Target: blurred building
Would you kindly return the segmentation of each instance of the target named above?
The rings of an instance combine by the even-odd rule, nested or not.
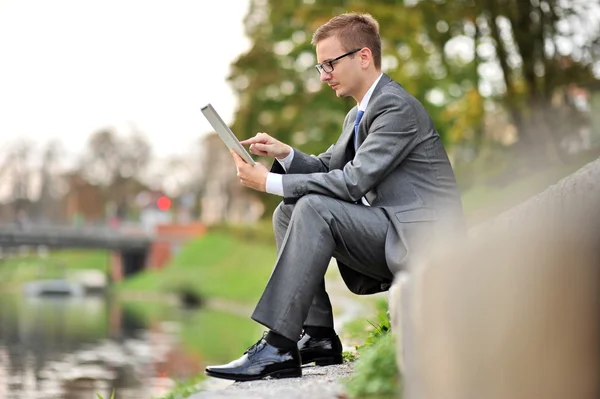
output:
[[[172,204],[170,198],[161,191],[155,190],[144,190],[137,195],[136,200],[136,204],[140,209],[139,217],[140,221],[140,226],[148,233],[153,233],[158,225],[169,224],[173,222]]]
[[[92,222],[99,222],[104,220],[106,206],[107,206],[104,194],[99,186],[90,183],[77,172],[72,172],[64,176],[68,188],[63,197],[62,201],[65,211],[65,221],[76,224]]]
[[[251,223],[256,221],[263,215],[264,207],[258,196],[251,190],[241,185],[236,175],[236,168],[230,153],[217,134],[210,134],[204,140],[203,172],[204,176],[202,192],[200,198],[200,221],[207,225],[222,223]]]

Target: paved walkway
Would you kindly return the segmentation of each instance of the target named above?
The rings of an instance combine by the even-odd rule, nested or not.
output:
[[[205,388],[209,389],[191,396],[190,399],[259,399],[278,399],[282,398],[289,399],[302,399],[306,398],[317,399],[337,399],[345,397],[343,379],[350,377],[353,370],[354,363],[346,363],[339,365],[322,367],[312,366],[303,366],[303,378],[275,379],[269,379],[247,382],[226,382],[221,385],[210,385]]]

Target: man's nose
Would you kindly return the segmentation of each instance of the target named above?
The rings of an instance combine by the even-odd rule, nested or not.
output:
[[[323,70],[321,70],[320,73],[320,80],[321,82],[325,82],[331,79],[331,73],[327,72],[326,72]]]

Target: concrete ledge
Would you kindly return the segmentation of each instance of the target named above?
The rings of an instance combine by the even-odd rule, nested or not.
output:
[[[403,399],[425,398],[548,399],[600,397],[600,250],[600,160],[596,160],[522,204],[471,230],[467,238],[443,242],[413,264],[410,272],[397,275],[390,299],[391,314],[398,344],[398,363],[403,375]]]

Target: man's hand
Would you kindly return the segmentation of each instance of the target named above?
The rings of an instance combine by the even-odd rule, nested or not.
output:
[[[265,133],[257,133],[256,136],[240,142],[243,145],[250,145],[249,149],[251,153],[260,156],[267,156],[282,159],[289,155],[292,147],[277,140]]]
[[[258,191],[265,192],[266,190],[266,183],[268,172],[267,168],[265,166],[258,162],[253,166],[245,162],[237,153],[232,150],[230,150],[237,168],[237,175],[241,183],[246,186]]]

